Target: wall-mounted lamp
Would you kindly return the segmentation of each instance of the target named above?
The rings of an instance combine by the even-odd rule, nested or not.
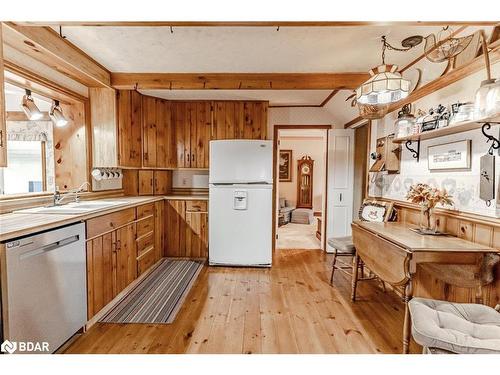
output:
[[[29,120],[40,120],[43,116],[42,112],[40,111],[34,102],[34,101],[31,95],[31,91],[29,89],[25,89],[25,95],[24,95],[22,100],[21,107]]]
[[[57,127],[63,127],[67,125],[68,121],[65,117],[63,113],[62,109],[58,100],[53,100],[53,104],[50,110],[49,115],[51,119]]]

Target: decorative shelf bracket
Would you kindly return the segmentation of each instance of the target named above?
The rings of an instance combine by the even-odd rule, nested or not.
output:
[[[420,149],[420,140],[415,141],[409,140],[407,142],[406,140],[405,146],[412,154],[413,158],[415,158],[419,163]],[[417,144],[416,151],[414,148],[410,147],[413,143],[414,142],[418,143]]]
[[[489,155],[493,155],[493,150],[498,149],[500,149],[500,139],[497,138],[492,135],[486,133],[486,130],[488,130],[491,128],[491,124],[489,122],[485,122],[482,127],[481,130],[483,134],[487,139],[487,143],[491,141],[492,141],[492,143],[488,151]]]

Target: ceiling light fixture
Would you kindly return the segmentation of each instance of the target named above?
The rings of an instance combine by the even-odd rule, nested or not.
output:
[[[53,104],[50,110],[49,115],[51,119],[57,127],[63,127],[67,125],[68,121],[65,117],[61,108],[60,105],[59,101],[54,99]]]
[[[381,36],[382,46],[382,65],[374,68],[369,71],[371,77],[356,90],[356,99],[358,104],[363,105],[385,105],[399,101],[407,97],[410,91],[410,81],[402,78],[401,74],[397,72],[397,65],[385,64],[385,53],[386,49],[405,52],[413,48],[421,43],[423,38],[419,36],[414,36],[404,39],[402,44],[404,48],[398,48],[394,47],[387,42],[385,36]]]
[[[25,89],[25,94],[22,99],[21,107],[29,120],[31,121],[40,120],[43,116],[42,112],[40,111],[34,102],[34,101],[32,97],[31,92],[29,89]]]

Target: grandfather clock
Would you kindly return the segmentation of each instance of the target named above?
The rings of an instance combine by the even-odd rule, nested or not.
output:
[[[298,168],[297,179],[297,208],[307,208],[312,209],[313,205],[313,166],[314,162],[310,156],[305,156],[297,161]]]

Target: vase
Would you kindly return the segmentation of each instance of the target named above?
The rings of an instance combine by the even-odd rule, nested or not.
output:
[[[434,208],[430,207],[426,204],[421,204],[420,209],[421,207],[420,214],[420,232],[424,234],[436,234],[437,232],[436,222],[433,217],[433,214]]]

